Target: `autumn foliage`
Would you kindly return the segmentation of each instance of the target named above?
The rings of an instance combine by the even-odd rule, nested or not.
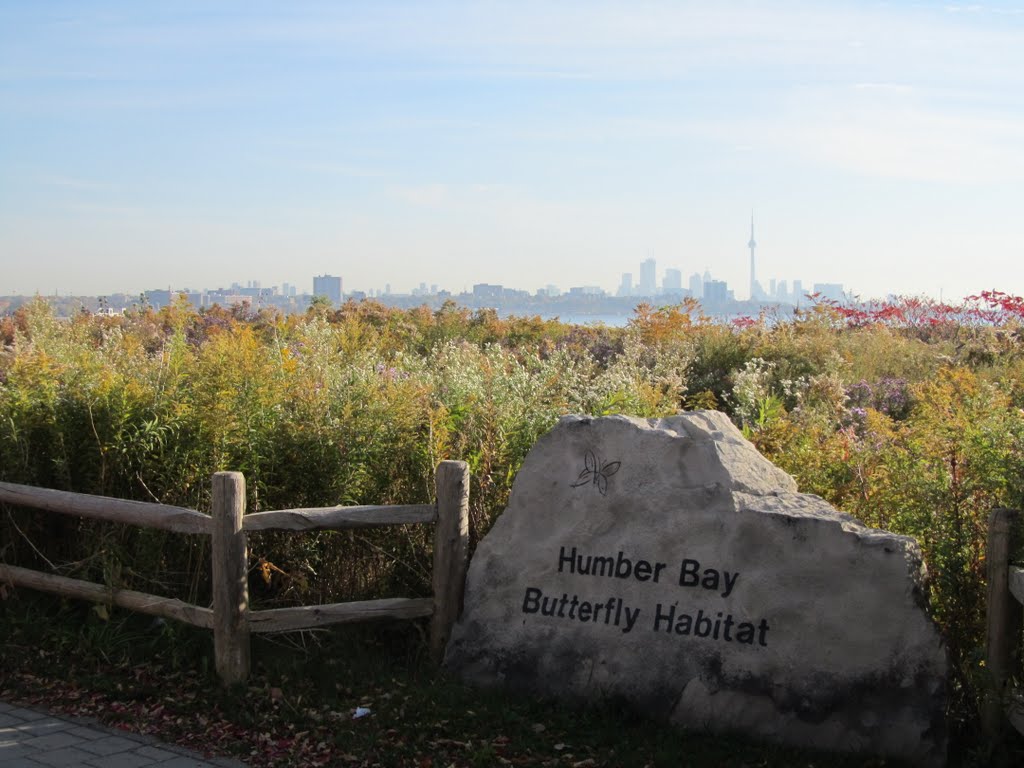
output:
[[[458,308],[395,310],[372,301],[312,309],[305,317],[215,308],[198,312],[183,304],[121,316],[56,318],[44,302],[35,302],[0,320],[0,480],[207,509],[211,474],[222,469],[245,472],[251,511],[287,507],[428,502],[435,464],[450,457],[470,463],[472,538],[478,541],[504,506],[514,476],[531,445],[565,413],[627,413],[651,418],[693,408],[724,409],[766,455],[796,477],[802,491],[817,493],[869,524],[914,536],[922,543],[931,575],[933,611],[948,638],[956,667],[953,716],[966,724],[973,717],[983,616],[985,522],[991,507],[1024,503],[1024,299],[992,290],[954,306],[914,297],[850,308],[822,301],[794,314],[715,322],[694,301],[667,307],[639,306],[626,328],[576,326],[535,318],[500,318],[493,312]],[[0,560],[104,583],[203,602],[210,592],[204,540],[5,509],[1,522]],[[429,593],[430,532],[411,528],[387,532],[252,536],[252,591],[259,606]]]

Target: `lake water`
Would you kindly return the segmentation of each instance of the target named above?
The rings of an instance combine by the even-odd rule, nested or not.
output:
[[[576,315],[570,314],[562,315],[555,313],[535,313],[503,312],[499,311],[499,316],[503,317],[516,316],[539,316],[543,319],[547,320],[556,318],[564,323],[578,325],[601,325],[618,328],[626,327],[633,315],[597,314]],[[745,315],[731,314],[712,317],[715,322],[727,324]]]

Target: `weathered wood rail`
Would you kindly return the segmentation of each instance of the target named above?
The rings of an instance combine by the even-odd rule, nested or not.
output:
[[[246,515],[245,481],[241,472],[218,472],[213,476],[211,515],[180,507],[81,494],[0,482],[0,503],[176,532],[211,535],[212,608],[0,563],[0,582],[121,607],[213,630],[217,674],[226,685],[246,681],[250,670],[250,632],[280,632],[383,619],[409,619],[430,617],[430,649],[432,657],[439,662],[461,606],[467,561],[469,470],[465,462],[445,461],[438,465],[435,476],[436,504],[360,506],[265,511]],[[301,531],[356,528],[435,523],[432,583],[432,598],[395,598],[255,611],[249,609],[247,531],[271,530]]]
[[[984,705],[983,718],[984,724],[990,735],[999,734],[1005,718],[1019,733],[1024,734],[1024,689],[1014,684],[1021,681],[1021,654],[1024,623],[1024,569],[1011,564],[1010,559],[1020,541],[1019,533],[1020,511],[1000,508],[992,511],[989,518],[986,560],[988,586],[986,644],[986,665],[993,688]]]

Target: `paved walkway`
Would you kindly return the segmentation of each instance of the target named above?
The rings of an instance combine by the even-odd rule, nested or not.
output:
[[[85,721],[78,721],[0,702],[0,768],[79,768],[138,768],[142,766],[159,766],[163,768],[246,768],[243,763],[227,758],[205,759],[197,753],[160,742],[153,737],[108,729]]]

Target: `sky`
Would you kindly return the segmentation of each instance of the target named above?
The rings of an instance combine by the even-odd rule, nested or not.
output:
[[[341,275],[346,290],[406,292],[423,282],[458,292],[484,281],[524,289],[597,285],[611,291],[646,258],[689,275],[708,270],[745,298],[748,292],[750,221],[755,216],[758,278],[840,283],[858,296],[925,295],[954,300],[989,288],[1024,295],[1024,0],[988,3],[656,1],[362,2],[0,0],[0,295],[43,293],[94,295],[162,288],[214,288],[253,280],[311,291],[313,274]]]

